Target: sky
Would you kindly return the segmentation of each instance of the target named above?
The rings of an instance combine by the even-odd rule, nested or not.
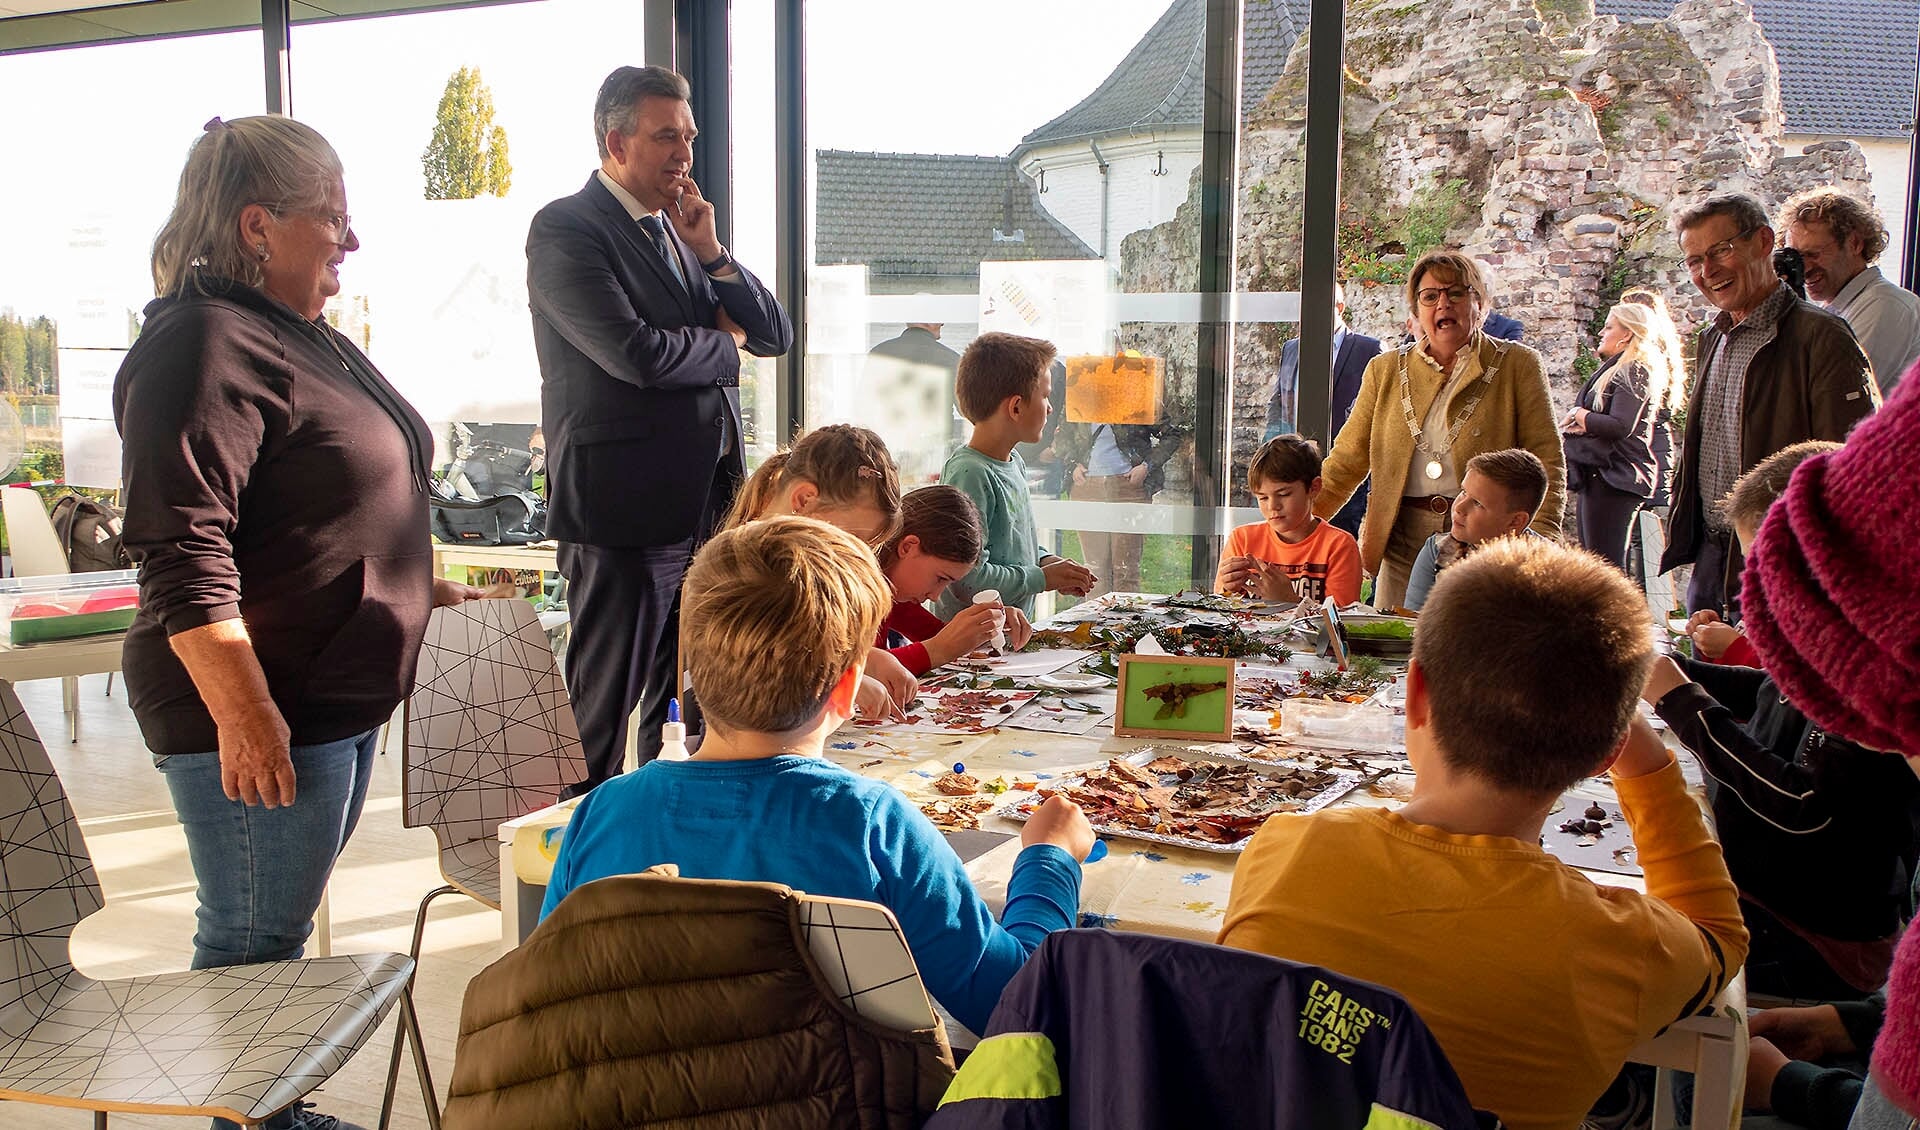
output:
[[[345,291],[370,298],[374,358],[433,418],[478,407],[460,400],[460,387],[503,380],[522,388],[520,411],[530,402],[530,337],[524,312],[524,234],[539,205],[578,190],[598,163],[591,127],[591,103],[601,79],[617,65],[642,62],[641,5],[630,0],[540,0],[536,2],[296,27],[293,32],[292,114],[325,134],[341,154],[360,250],[341,268]],[[169,210],[187,148],[210,117],[260,113],[263,107],[259,35],[237,33],[0,58],[0,143],[9,175],[0,176],[0,214],[12,222],[0,249],[0,307],[62,320],[64,346],[125,344],[82,338],[76,301],[105,307],[108,338],[125,331],[117,308],[139,309],[150,297],[150,240]],[[812,0],[807,6],[808,142],[817,148],[980,154],[1006,154],[1022,136],[1092,92],[1172,0],[977,0],[962,7],[875,0]],[[771,0],[734,0],[734,252],[765,277],[773,271],[773,5]],[[424,202],[419,162],[447,76],[462,65],[479,67],[509,140],[514,181],[505,200]]]

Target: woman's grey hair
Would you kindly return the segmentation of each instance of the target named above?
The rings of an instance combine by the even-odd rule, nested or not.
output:
[[[224,278],[258,288],[265,282],[259,254],[242,239],[239,216],[248,205],[259,204],[276,214],[326,208],[332,188],[343,176],[336,150],[315,130],[291,118],[266,114],[225,121],[213,118],[190,147],[172,211],[156,238],[150,261],[157,295],[174,297],[199,288],[202,278]]]
[[[596,97],[594,119],[598,152],[603,160],[611,155],[605,139],[610,131],[617,130],[623,135],[631,135],[637,127],[638,102],[649,97],[661,97],[690,102],[690,86],[685,78],[672,70],[656,66],[639,67],[623,66],[612,72],[603,82]]]
[[[1734,221],[1739,232],[1749,232],[1765,226],[1771,230],[1769,213],[1759,200],[1745,193],[1723,193],[1714,195],[1679,210],[1674,217],[1673,230],[1677,237],[1717,216],[1726,216]]]

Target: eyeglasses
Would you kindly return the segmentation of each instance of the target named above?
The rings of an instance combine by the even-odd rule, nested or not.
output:
[[[288,206],[262,202],[261,206],[266,208],[276,219],[280,219],[290,212],[312,216],[318,219],[334,233],[336,241],[343,240],[352,227],[352,215],[345,213],[321,213],[312,211],[292,209]]]
[[[1474,293],[1468,288],[1461,285],[1448,288],[1425,288],[1416,292],[1416,300],[1421,307],[1429,308],[1437,306],[1443,295],[1451,304],[1465,301]]]
[[[1757,228],[1749,228],[1740,232],[1735,236],[1711,245],[1700,255],[1689,256],[1684,259],[1684,265],[1690,272],[1699,270],[1708,260],[1724,266],[1732,256],[1735,243],[1753,235]]]

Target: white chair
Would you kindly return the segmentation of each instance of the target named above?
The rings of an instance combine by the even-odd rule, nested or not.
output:
[[[0,518],[4,518],[15,577],[66,575],[70,572],[70,563],[40,494],[29,486],[7,486],[0,489]],[[63,705],[68,722],[71,742],[77,742],[79,724],[77,676],[63,678]]]
[[[557,803],[564,788],[589,774],[565,687],[556,667],[547,636],[530,602],[514,597],[477,600],[434,610],[421,650],[414,689],[406,702],[403,753],[403,825],[433,829],[444,884],[427,893],[419,904],[409,955],[418,962],[429,906],[442,895],[464,894],[490,908],[500,910],[499,824]],[[396,1032],[379,1126],[387,1127],[400,1067],[403,1032]]]
[[[73,927],[104,903],[77,821],[47,755],[10,684],[0,683],[0,1098],[92,1110],[98,1129],[111,1111],[220,1116],[250,1124],[288,1106],[321,1085],[347,1062],[397,1002],[405,1028],[419,1032],[409,991],[412,962],[402,954],[376,953],[306,961],[286,961],[103,981],[94,980],[72,968],[69,951]],[[437,1114],[429,1101],[429,1124],[437,1130]],[[424,1059],[415,1057],[427,1093]]]

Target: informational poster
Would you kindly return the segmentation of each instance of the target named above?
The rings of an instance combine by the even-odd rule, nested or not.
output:
[[[114,490],[120,487],[121,453],[120,438],[113,422],[112,391],[114,379],[127,353],[127,349],[66,347],[66,326],[61,324],[62,347],[57,350],[60,441],[67,484]]]
[[[1118,355],[1071,356],[1064,359],[1066,370],[1066,419],[1073,422],[1116,424],[1152,424],[1158,421],[1164,370],[1163,360],[1129,351]]]
[[[812,355],[834,354],[851,355],[865,354],[869,347],[867,299],[868,269],[865,264],[811,266],[808,271],[807,316],[807,350]]]
[[[1036,261],[982,262],[980,272],[980,332],[1006,332],[1041,338],[1053,343],[1062,355],[1102,353],[1112,349],[1112,328],[1108,323],[1109,266],[1104,260]]]

